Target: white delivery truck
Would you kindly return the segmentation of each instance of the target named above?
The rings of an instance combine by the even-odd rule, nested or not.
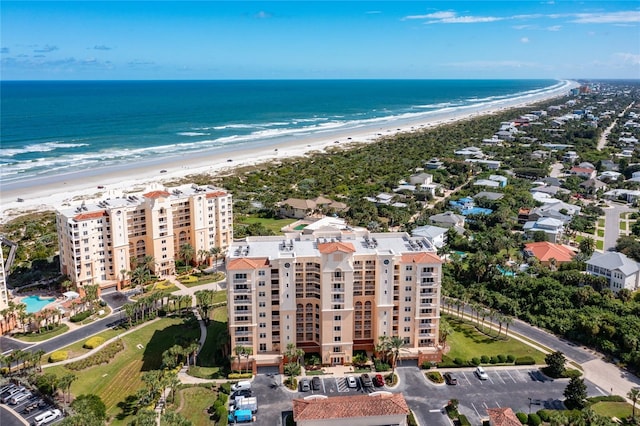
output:
[[[237,397],[234,406],[231,410],[250,410],[254,415],[258,409],[257,401],[257,397]]]

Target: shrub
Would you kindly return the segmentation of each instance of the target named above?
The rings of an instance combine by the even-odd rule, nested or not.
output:
[[[542,421],[539,415],[535,413],[531,413],[533,414],[528,415],[528,425],[533,426],[537,426],[541,425]]]
[[[457,357],[454,359],[454,363],[457,365],[461,366],[465,364],[465,361],[461,358]]]
[[[83,321],[84,320],[90,316],[92,314],[91,311],[84,311],[75,315],[70,318],[70,321],[74,323]]]
[[[524,425],[528,423],[528,415],[525,413],[521,412],[517,412],[516,415],[521,423],[522,424]]]
[[[491,364],[495,364],[499,362],[498,361],[497,357],[493,356],[491,356],[490,361]]]
[[[431,362],[429,361],[423,361],[422,365],[421,363],[421,368],[427,370],[431,368]]]
[[[415,419],[414,415],[412,411],[411,410],[409,414],[407,417],[407,425],[410,426],[418,426],[418,424]]]
[[[514,355],[508,354],[510,355],[507,355],[506,359],[508,363],[514,363],[515,359],[516,359]]]
[[[589,402],[594,403],[605,401],[608,402],[626,402],[625,398],[621,396],[617,395],[610,395],[606,396],[603,396],[591,397],[587,399]]]
[[[221,406],[216,409],[215,415],[218,420],[226,419],[228,414],[227,409],[225,406]]]
[[[219,387],[219,391],[222,393],[229,395],[231,394],[231,384],[229,383],[221,383]]]
[[[390,365],[377,360],[375,362],[375,370],[379,372],[383,372],[388,371],[392,368],[389,366]]]
[[[549,411],[544,409],[537,411],[537,414],[543,422],[548,422],[549,420]]]
[[[231,380],[236,380],[254,377],[252,373],[231,373],[228,375],[228,379]]]
[[[105,338],[98,336],[94,336],[89,339],[84,343],[83,347],[87,349],[94,349],[101,345],[105,342]]]
[[[431,371],[426,373],[426,377],[432,382],[437,383],[439,384],[444,382],[444,380],[440,372],[436,371]]]
[[[566,369],[563,375],[564,378],[576,378],[581,377],[583,373],[580,371],[576,369]]]
[[[490,360],[489,356],[485,355],[482,355],[481,358],[481,362],[482,364],[486,364],[490,362]]]
[[[471,364],[475,366],[476,366],[480,365],[481,361],[478,357],[473,357],[471,361]]]
[[[68,357],[68,352],[66,351],[55,351],[50,355],[49,360],[50,363],[60,362],[66,360]]]
[[[229,395],[221,392],[218,394],[217,401],[219,401],[225,406],[226,406],[229,398]]]
[[[498,363],[500,363],[502,364],[506,362],[507,358],[505,355],[500,354],[500,355],[497,356]]]
[[[515,365],[535,365],[535,361],[533,357],[529,356],[522,356],[524,357],[519,357],[516,359],[515,360]]]
[[[121,339],[118,339],[105,346],[96,353],[90,356],[74,362],[72,362],[66,365],[68,369],[77,371],[88,368],[92,366],[110,362],[118,352],[124,350],[124,344]]]
[[[458,417],[460,426],[471,426],[471,424],[465,415],[461,414],[459,414]]]

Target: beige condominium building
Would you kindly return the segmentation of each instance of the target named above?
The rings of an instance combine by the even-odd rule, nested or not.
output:
[[[59,243],[61,272],[77,285],[98,284],[103,288],[120,285],[137,262],[153,259],[149,266],[153,273],[162,276],[175,273],[175,260],[179,257],[180,249],[186,243],[193,248],[194,260],[202,251],[217,247],[224,251],[233,242],[232,215],[232,195],[219,188],[189,184],[170,188],[153,185],[143,192],[123,194],[108,192],[100,199],[83,202],[79,205],[60,208],[57,212],[57,228]]]
[[[232,347],[243,346],[252,348],[257,365],[273,365],[282,360],[280,356],[291,342],[308,353],[318,353],[324,365],[350,364],[355,350],[373,351],[381,336],[399,337],[406,341],[400,358],[436,361],[441,357],[438,338],[440,310],[441,261],[432,245],[424,237],[412,237],[405,233],[371,233],[346,227],[323,227],[313,231],[288,233],[283,237],[250,237],[231,245],[227,254],[229,329]]]

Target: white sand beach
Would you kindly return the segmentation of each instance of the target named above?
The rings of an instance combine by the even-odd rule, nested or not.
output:
[[[4,223],[13,218],[26,213],[37,211],[54,210],[60,206],[78,203],[83,199],[97,198],[106,190],[133,192],[142,190],[151,183],[166,183],[189,175],[202,174],[220,175],[238,167],[254,165],[273,160],[303,156],[332,147],[360,143],[369,143],[398,133],[418,131],[440,125],[517,107],[521,107],[545,100],[566,95],[570,89],[579,86],[575,81],[564,81],[562,85],[550,91],[462,108],[445,110],[392,120],[388,120],[356,129],[329,132],[302,137],[270,141],[261,147],[251,146],[239,146],[231,151],[224,152],[200,153],[189,156],[174,157],[143,164],[132,164],[48,178],[39,178],[0,186],[0,223]]]

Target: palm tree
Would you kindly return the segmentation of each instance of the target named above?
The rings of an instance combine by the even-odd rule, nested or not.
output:
[[[505,339],[508,335],[509,326],[514,323],[512,322],[514,321],[512,317],[507,315],[506,315],[502,318],[505,324]]]
[[[247,348],[241,345],[237,345],[239,346],[234,347],[234,352],[238,359],[239,363],[240,370],[242,373],[242,369],[240,361],[242,356]]]
[[[35,362],[35,364],[38,368],[39,371],[42,372],[42,359],[43,357],[46,353],[47,352],[41,349],[33,353],[33,358]]]
[[[199,249],[197,255],[198,253],[198,264],[200,264],[204,262],[208,257],[210,254],[210,252],[209,251],[204,249]]]
[[[186,243],[182,245],[181,245],[179,250],[179,254],[180,256],[183,260],[185,264],[185,266],[189,265],[191,260],[195,253],[194,249],[190,244]]]
[[[394,336],[389,339],[389,352],[391,357],[392,365],[392,376],[393,378],[397,361],[399,360],[401,348],[405,345],[405,341],[401,338],[397,336]]]
[[[635,406],[637,402],[640,398],[640,388],[638,387],[634,387],[627,393],[627,397],[631,400],[633,404],[632,411],[632,418],[635,419]]]
[[[122,307],[129,322],[129,326],[131,329],[132,325],[132,321],[135,314],[136,316],[136,308],[135,304],[131,303],[127,303],[122,306]]]
[[[138,267],[131,271],[130,272],[130,276],[131,282],[137,286],[141,287],[149,280],[150,276],[150,272],[146,268],[142,267]]]
[[[221,248],[219,247],[213,247],[209,250],[210,254],[214,257],[214,264],[217,264],[217,260],[219,255],[221,252]]]
[[[70,399],[70,388],[73,382],[78,379],[75,374],[68,373],[70,374],[66,374],[59,379],[58,384],[59,388],[63,391],[63,399],[65,403]]]

